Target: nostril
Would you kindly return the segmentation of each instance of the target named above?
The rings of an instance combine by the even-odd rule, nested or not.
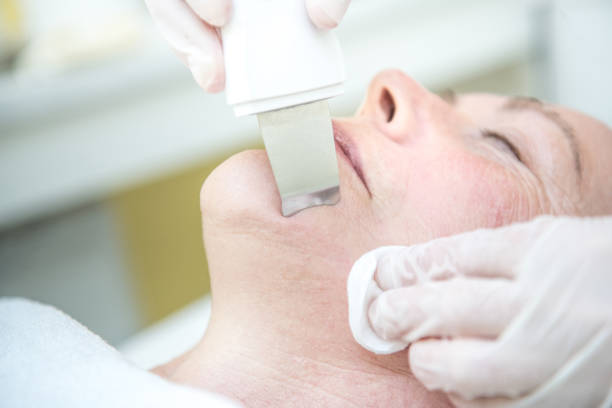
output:
[[[394,99],[392,95],[389,90],[385,88],[382,93],[380,97],[380,101],[379,102],[385,116],[387,122],[391,122],[395,115],[396,108]]]

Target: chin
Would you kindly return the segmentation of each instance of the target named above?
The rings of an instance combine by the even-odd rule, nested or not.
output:
[[[291,255],[286,259],[298,259],[303,266],[309,263],[308,259],[326,259],[334,262],[334,267],[339,271],[346,271],[361,253],[371,249],[367,241],[371,231],[352,228],[356,225],[362,225],[364,218],[356,209],[357,200],[353,195],[350,186],[340,187],[344,194],[339,204],[332,206],[321,206],[308,209],[290,217],[283,217],[281,213],[281,201],[265,150],[252,150],[242,152],[231,157],[212,172],[204,184],[201,193],[201,205],[207,251],[214,247],[213,251],[237,245],[232,251],[240,251],[245,249],[240,245],[246,245],[251,249],[262,244],[261,254],[276,248],[284,254]],[[227,239],[228,233],[235,236],[234,241]]]
[[[325,206],[313,208],[301,212],[291,217],[284,217],[281,213],[281,201],[268,158],[264,150],[247,150],[232,156],[215,169],[206,180],[201,190],[200,199],[203,221],[221,223],[227,226],[234,225],[238,228],[244,228],[250,226],[269,229],[274,227],[284,229],[283,236],[292,232],[298,233],[313,229],[321,221],[327,218],[334,219],[341,205],[335,208]]]
[[[206,180],[201,191],[200,198],[202,214],[205,221],[211,219],[228,222],[243,222],[248,219],[255,220],[267,220],[280,217],[280,198],[265,150],[247,150],[232,156],[215,169]]]

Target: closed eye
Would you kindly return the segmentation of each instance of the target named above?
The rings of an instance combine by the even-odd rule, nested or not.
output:
[[[500,149],[506,151],[514,156],[519,162],[523,162],[521,155],[519,151],[516,147],[507,137],[500,133],[492,130],[486,129],[482,129],[481,132],[483,137],[493,139],[499,144],[501,145]]]

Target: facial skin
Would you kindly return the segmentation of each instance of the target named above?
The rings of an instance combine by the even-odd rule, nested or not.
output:
[[[439,406],[448,402],[442,395],[427,392],[410,374],[405,352],[379,358],[360,348],[351,337],[347,318],[346,279],[354,261],[365,252],[384,245],[409,245],[473,229],[498,226],[530,219],[541,214],[599,215],[612,213],[612,131],[600,123],[579,113],[522,99],[515,100],[489,95],[465,95],[447,101],[433,95],[399,71],[385,71],[373,79],[364,102],[355,117],[335,120],[334,125],[341,180],[341,201],[337,206],[308,209],[288,219],[281,216],[278,192],[264,151],[248,151],[230,158],[209,177],[202,190],[203,227],[213,292],[212,316],[206,336],[195,349],[157,371],[174,380],[225,393],[248,405],[399,406]]]

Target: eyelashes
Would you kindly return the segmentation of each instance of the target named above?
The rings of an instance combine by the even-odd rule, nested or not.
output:
[[[488,129],[482,129],[481,132],[482,136],[487,139],[493,139],[500,148],[500,149],[505,151],[514,156],[515,159],[522,163],[523,161],[520,152],[516,147],[506,136],[499,132]]]

